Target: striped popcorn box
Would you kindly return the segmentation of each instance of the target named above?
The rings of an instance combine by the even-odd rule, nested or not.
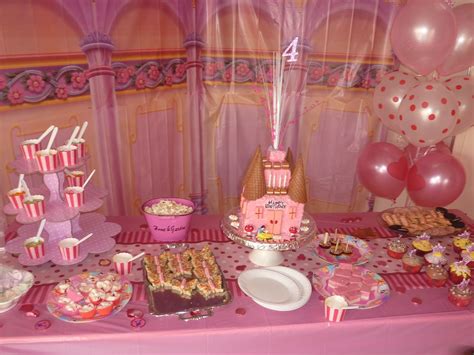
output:
[[[36,236],[31,238],[26,239],[24,243],[24,247],[29,258],[32,259],[38,259],[44,257],[45,254],[44,239],[40,237]]]
[[[48,151],[46,150],[37,151],[36,156],[36,160],[37,160],[40,172],[48,172],[56,170],[58,167],[58,158],[57,151],[52,149]]]
[[[73,166],[77,164],[78,160],[78,148],[75,146],[62,146],[58,147],[59,156],[61,164],[65,167]]]
[[[85,150],[85,140],[81,138],[82,139],[74,139],[72,144],[77,147],[78,154],[78,158],[80,159],[84,158],[86,153]]]
[[[68,238],[61,240],[59,243],[59,247],[61,255],[63,259],[63,260],[70,261],[78,258],[79,256],[79,243],[78,245],[79,240],[75,238]]]
[[[27,159],[35,159],[35,156],[36,152],[40,150],[40,144],[34,139],[30,139],[32,140],[27,140],[22,142],[21,145],[21,150],[24,158]]]
[[[66,201],[69,207],[76,208],[80,207],[83,205],[84,201],[84,189],[81,187],[74,186],[76,187],[68,187],[63,191],[65,191],[65,195]]]
[[[127,253],[119,253],[113,256],[114,267],[117,273],[121,275],[126,275],[131,273],[132,269],[132,263],[131,259],[134,257],[131,254]]]
[[[24,198],[23,205],[27,215],[31,218],[35,218],[43,216],[45,212],[45,209],[44,196],[40,195],[33,195],[28,198]]]
[[[327,321],[334,322],[338,322],[342,321],[345,315],[348,305],[343,296],[330,296],[325,299],[325,317]]]
[[[16,188],[11,190],[8,193],[8,197],[11,203],[15,209],[22,209],[23,207],[23,203],[25,195],[25,190]]]
[[[80,187],[84,184],[85,176],[84,172],[80,171],[73,171],[69,173],[66,176],[67,183],[69,187],[73,187],[75,186]]]

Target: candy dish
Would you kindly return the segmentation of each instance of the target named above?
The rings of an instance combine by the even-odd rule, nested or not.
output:
[[[34,277],[32,273],[22,270],[18,270],[0,265],[0,313],[3,313],[15,307],[21,297],[26,294],[33,285],[34,281]]]

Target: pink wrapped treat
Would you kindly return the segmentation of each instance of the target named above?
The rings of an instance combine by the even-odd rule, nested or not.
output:
[[[20,147],[24,158],[28,160],[33,159],[35,159],[36,154],[40,149],[40,144],[36,142],[38,141],[35,139],[29,139],[31,140],[26,140],[21,143]]]

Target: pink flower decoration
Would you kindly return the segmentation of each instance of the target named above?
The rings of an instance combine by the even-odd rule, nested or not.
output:
[[[7,85],[7,78],[3,75],[0,74],[0,90],[3,90]]]
[[[38,75],[31,75],[27,81],[27,86],[29,91],[37,93],[41,93],[43,90],[45,86],[45,83],[42,77]]]
[[[24,103],[24,90],[21,86],[17,85],[9,89],[8,96],[7,94],[8,99],[12,105]]]
[[[419,240],[427,240],[429,241],[431,237],[428,233],[424,232],[426,233],[422,233],[421,235],[416,236],[416,239]]]
[[[233,77],[232,68],[228,68],[224,73],[223,76],[223,80],[227,82],[229,82],[233,80]]]
[[[178,64],[175,69],[175,74],[177,78],[179,78],[183,77],[186,71],[186,65],[184,64]]]
[[[67,86],[63,83],[59,84],[58,84],[56,89],[55,90],[55,94],[58,99],[67,99],[68,97],[68,95]]]
[[[133,76],[135,74],[136,70],[134,66],[131,65],[127,67],[127,71],[129,75],[129,76]]]
[[[173,84],[173,76],[172,74],[168,74],[167,76],[166,74],[165,81],[165,85],[170,86]]]
[[[74,72],[73,74],[72,72],[71,80],[73,88],[78,89],[82,89],[85,85],[87,80],[85,74],[82,72]]]
[[[215,75],[217,71],[217,67],[216,63],[206,63],[206,64],[204,67],[204,72],[206,76],[213,76]]]
[[[247,76],[250,71],[250,70],[247,64],[243,63],[239,64],[238,64],[236,68],[236,74],[241,77],[243,77]]]
[[[156,65],[151,65],[147,72],[148,76],[151,80],[157,80],[159,78],[160,72],[160,71]]]
[[[122,68],[118,70],[116,74],[117,80],[118,83],[123,84],[127,83],[129,81],[130,77],[130,76],[129,72],[127,68]]]
[[[135,81],[135,85],[137,89],[144,89],[145,87],[146,82],[146,78],[144,73],[139,73],[141,74],[138,74]]]
[[[327,82],[329,86],[336,86],[338,84],[340,77],[340,73],[337,72],[330,75]]]

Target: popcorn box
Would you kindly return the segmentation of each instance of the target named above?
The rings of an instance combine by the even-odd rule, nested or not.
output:
[[[82,139],[74,139],[72,143],[73,145],[77,147],[77,153],[78,159],[81,159],[85,157],[85,140],[81,138]]]
[[[24,245],[24,247],[30,259],[38,259],[44,257],[45,254],[44,239],[40,237],[33,237],[25,240]]]
[[[26,140],[21,143],[20,147],[24,158],[29,160],[30,159],[35,159],[36,153],[37,152],[41,149],[39,144],[38,142],[37,144],[35,139],[30,139],[32,140]]]
[[[60,146],[58,149],[59,153],[59,157],[61,162],[63,166],[67,167],[76,165],[78,161],[78,148],[75,146]]]
[[[345,315],[346,311],[345,307],[348,307],[348,303],[345,301],[344,297],[335,295],[336,296],[330,296],[325,299],[325,317],[327,321],[334,322],[338,322],[342,321]]]
[[[113,259],[114,267],[117,273],[121,275],[127,275],[131,273],[132,269],[132,262],[130,261],[133,257],[131,254],[127,253],[119,253],[115,255],[114,255]]]
[[[48,172],[56,170],[58,167],[58,151],[52,149],[48,151],[46,150],[41,150],[37,152],[36,153],[36,160],[37,160],[40,172]]]
[[[23,204],[25,210],[27,215],[31,218],[35,218],[43,216],[45,213],[45,209],[44,196],[40,195],[33,195],[28,198],[29,199],[24,199]]]
[[[84,202],[84,189],[81,187],[74,186],[76,187],[69,187],[65,189],[65,195],[66,201],[69,207],[76,208],[78,208],[82,206]]]
[[[69,187],[75,187],[73,186],[81,187],[84,183],[85,179],[85,175],[84,172],[80,171],[73,171],[66,175],[66,180]]]
[[[142,209],[152,235],[155,240],[159,242],[180,242],[185,240],[186,238],[194,209],[194,203],[190,200],[178,198],[157,198],[148,201],[143,204]],[[178,204],[193,208],[191,212],[183,215],[159,215],[150,213],[145,210],[158,203],[163,200],[168,201],[172,201]]]
[[[63,259],[63,260],[70,261],[78,258],[79,256],[79,244],[76,243],[80,240],[74,238],[68,238],[61,240],[59,243],[59,247],[61,255]]]
[[[23,207],[23,203],[25,195],[25,190],[16,188],[11,190],[8,193],[8,197],[11,203],[15,209],[22,209]]]

